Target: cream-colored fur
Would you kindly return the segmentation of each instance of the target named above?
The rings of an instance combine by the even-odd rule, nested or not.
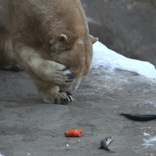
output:
[[[10,0],[0,0],[0,68],[7,69],[18,64],[16,63],[17,59],[19,63],[24,69],[33,79],[43,100],[48,103],[67,103],[72,101],[72,97],[67,93],[60,90],[60,87],[64,87],[69,88],[72,84],[74,79],[80,78],[88,73],[92,59],[92,44],[97,41],[97,38],[91,37],[89,35],[87,22],[81,4],[79,0]]]

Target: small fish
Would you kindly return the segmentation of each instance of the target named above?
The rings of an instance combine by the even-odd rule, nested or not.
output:
[[[112,151],[108,148],[109,144],[113,141],[113,137],[108,137],[104,139],[101,141],[101,147],[100,145],[99,149],[104,149],[110,152],[114,153],[116,152]]]
[[[135,121],[148,121],[156,119],[156,115],[152,114],[146,115],[139,115],[127,114],[121,113],[121,115],[123,115],[128,118]]]

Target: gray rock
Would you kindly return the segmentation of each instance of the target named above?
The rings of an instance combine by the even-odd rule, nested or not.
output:
[[[108,1],[110,0],[81,0],[84,9],[88,20],[90,30],[90,34],[94,35],[99,37],[100,41],[103,43],[109,48],[128,57],[143,60],[148,61],[154,64],[156,64],[156,26],[156,0],[150,0],[147,1],[143,0],[122,0],[118,1],[114,0]]]

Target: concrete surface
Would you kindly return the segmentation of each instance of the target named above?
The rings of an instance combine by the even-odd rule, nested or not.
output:
[[[8,156],[79,156],[101,156],[105,155],[116,156],[156,156],[156,141],[151,142],[150,146],[145,146],[145,141],[156,135],[156,122],[155,120],[147,122],[135,122],[119,115],[121,112],[137,114],[156,114],[156,81],[154,80],[147,79],[136,74],[124,71],[116,71],[113,73],[104,72],[102,68],[97,71],[93,69],[90,72],[83,80],[77,91],[73,97],[75,101],[66,105],[46,104],[42,102],[36,88],[25,72],[16,73],[14,72],[0,71],[0,150],[3,155]],[[114,140],[109,147],[112,150],[117,153],[108,153],[106,150],[98,149],[101,140],[109,136],[113,136]],[[68,138],[64,136],[66,130],[75,128],[84,130],[81,137]]]

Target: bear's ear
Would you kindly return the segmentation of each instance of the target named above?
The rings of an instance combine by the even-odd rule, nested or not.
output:
[[[93,44],[98,41],[98,38],[96,37],[89,36],[90,40],[92,43]]]
[[[58,42],[63,45],[66,44],[67,44],[68,38],[65,34],[61,34],[59,37]]]
[[[54,49],[58,51],[62,51],[65,50],[70,49],[73,44],[73,40],[71,38],[64,34],[62,34],[58,36],[57,41],[56,40],[54,44],[53,42],[53,38],[51,41],[50,39],[51,49],[51,50],[55,50]]]

